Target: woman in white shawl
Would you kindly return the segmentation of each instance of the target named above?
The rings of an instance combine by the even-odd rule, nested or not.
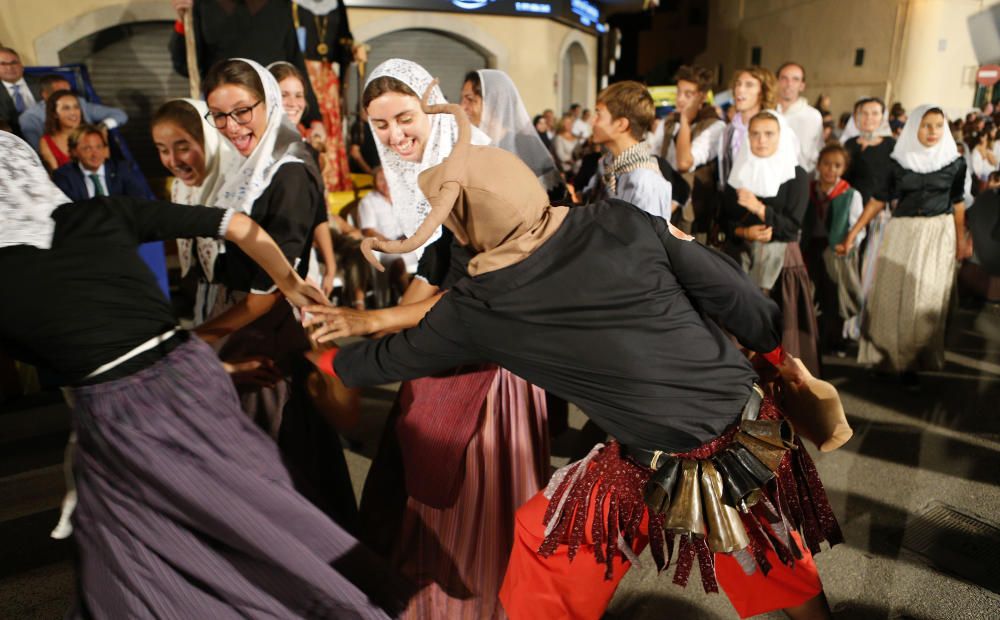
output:
[[[221,139],[216,129],[204,117],[209,109],[204,102],[191,99],[176,99],[166,103],[157,110],[151,121],[151,133],[162,164],[175,176],[171,188],[171,201],[180,204],[213,206],[216,196],[224,181],[223,171],[232,168],[238,156],[229,142]],[[198,239],[178,239],[178,255],[182,277],[186,276],[193,267],[200,272],[194,309],[194,321],[197,326],[204,322],[215,303],[221,285],[213,283],[215,261],[224,244],[221,240],[202,238]]]
[[[565,187],[551,153],[541,140],[529,116],[519,93],[511,78],[503,71],[492,69],[483,69],[467,73],[462,88],[462,106],[472,123],[489,136],[491,143],[518,156],[534,172],[550,195],[550,199],[557,200],[565,197]]]
[[[310,347],[303,329],[267,274],[256,268],[238,248],[229,243],[215,261],[214,277],[226,287],[226,297],[217,303],[212,316],[195,331],[216,347],[222,360],[235,360],[262,356],[272,359],[284,380],[273,386],[240,386],[241,398],[248,414],[277,440],[303,492],[314,503],[347,529],[355,527],[356,509],[347,466],[337,435],[315,409],[305,390],[308,368],[302,356]],[[279,84],[265,68],[250,60],[232,59],[217,63],[207,73],[203,82],[208,108],[208,120],[240,155],[230,170],[223,171],[224,181],[215,196],[214,205],[249,215],[276,240],[288,260],[303,277],[307,274],[314,229],[327,219],[321,178],[300,136],[283,111]]]
[[[818,328],[812,302],[812,288],[798,242],[803,220],[808,206],[809,184],[808,175],[797,163],[798,143],[782,115],[769,109],[753,115],[748,124],[747,135],[735,157],[723,195],[722,208],[722,225],[726,234],[725,251],[740,261],[757,285],[770,294],[783,309],[784,328],[782,345],[805,364],[814,375],[819,375]]]
[[[845,253],[863,227],[879,213],[890,200],[898,200],[886,229],[879,252],[874,284],[863,321],[858,362],[898,373],[908,385],[917,385],[917,369],[940,369],[944,363],[944,338],[947,309],[957,262],[972,254],[966,237],[964,191],[967,166],[951,134],[943,111],[936,106],[922,105],[911,113],[893,150],[891,169],[886,183],[874,192],[861,217],[849,232],[838,252]]]
[[[411,601],[407,615],[414,618],[493,618],[503,613],[497,598],[510,552],[516,508],[539,490],[548,477],[549,461],[545,393],[499,367],[464,368],[446,378],[427,378],[403,383],[362,497],[363,538],[424,587]],[[392,197],[392,205],[404,234],[411,236],[429,212],[429,204],[417,185],[418,173],[443,161],[450,153],[459,133],[453,115],[423,113],[420,98],[433,83],[432,75],[414,62],[392,58],[373,70],[362,95]],[[449,285],[465,275],[470,254],[451,240],[450,233],[426,247],[417,272],[399,307],[365,312],[340,307],[332,321],[337,336],[369,334],[415,326]],[[446,102],[438,87],[433,85],[429,104]],[[473,143],[483,145],[490,142],[483,132],[473,129]]]

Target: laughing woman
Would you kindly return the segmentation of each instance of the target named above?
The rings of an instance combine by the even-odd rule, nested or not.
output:
[[[229,244],[215,262],[215,276],[226,287],[227,295],[213,310],[212,317],[197,329],[198,334],[219,348],[220,357],[227,360],[261,356],[272,358],[285,379],[274,389],[254,389],[243,393],[243,404],[249,415],[276,438],[303,493],[343,526],[353,529],[356,518],[356,505],[339,439],[311,404],[305,385],[306,368],[300,355],[310,347],[304,332],[269,276],[257,267],[236,247]],[[251,60],[231,59],[212,66],[203,83],[211,123],[242,157],[216,195],[216,205],[247,214],[271,235],[301,276],[308,272],[313,233],[317,220],[325,214],[321,179],[297,130],[286,117],[277,80],[265,69]]]
[[[924,104],[911,113],[892,152],[892,161],[888,182],[874,192],[861,217],[838,247],[837,252],[844,255],[865,225],[880,212],[889,200],[899,199],[886,228],[879,252],[874,284],[863,321],[859,363],[875,365],[878,369],[902,374],[904,382],[915,385],[917,369],[936,370],[943,367],[945,325],[957,261],[972,254],[965,240],[964,184],[967,167],[948,128],[946,117],[940,108]]]
[[[361,508],[367,538],[377,550],[386,553],[401,571],[424,586],[407,609],[407,618],[486,619],[504,616],[497,598],[513,540],[516,508],[538,491],[548,475],[549,461],[545,393],[495,364],[465,367],[403,384],[366,483]],[[395,58],[380,65],[370,76],[363,97],[402,230],[408,235],[415,232],[431,208],[417,185],[417,174],[445,160],[459,136],[454,117],[424,113],[419,97],[430,87],[433,78],[418,64]],[[449,234],[428,247],[400,307],[366,312],[336,309],[338,336],[371,334],[415,326],[448,288],[467,274],[468,250],[452,244]],[[439,88],[433,87],[431,103],[445,102]],[[486,144],[489,138],[473,129],[475,143]]]

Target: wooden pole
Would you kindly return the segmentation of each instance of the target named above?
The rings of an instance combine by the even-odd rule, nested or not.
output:
[[[186,10],[183,14],[184,37],[185,37],[187,65],[191,98],[197,100],[202,98],[200,83],[200,73],[198,63],[193,18],[191,10]]]

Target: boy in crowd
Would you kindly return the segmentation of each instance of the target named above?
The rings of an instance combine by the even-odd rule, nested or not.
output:
[[[646,87],[638,82],[626,81],[611,85],[599,94],[594,112],[592,142],[605,148],[609,152],[600,162],[599,170],[584,191],[590,199],[615,198],[629,202],[650,213],[669,220],[671,212],[671,184],[665,179],[655,158],[651,154],[643,139],[650,128],[655,114],[655,105]]]

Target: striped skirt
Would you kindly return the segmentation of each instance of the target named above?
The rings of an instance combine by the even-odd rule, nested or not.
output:
[[[413,463],[400,447],[397,420],[407,415],[410,406],[398,402],[371,470],[361,502],[361,522],[371,535],[365,539],[384,552],[404,575],[417,583],[421,589],[411,601],[403,617],[417,620],[442,618],[468,620],[506,618],[498,598],[513,542],[516,509],[541,490],[550,474],[545,392],[503,369],[492,370],[484,398],[433,410],[435,415],[456,421],[472,416],[480,419],[457,464],[462,470],[457,478],[440,470],[446,458],[423,463],[418,473],[411,472]],[[417,475],[445,486],[453,477],[457,480],[455,497],[447,507],[433,507],[406,493],[406,489],[430,495],[413,476]],[[411,382],[414,400],[446,402],[459,378],[433,383]],[[426,437],[424,441],[436,441],[441,438]],[[408,442],[415,436],[407,430]]]
[[[944,366],[944,340],[947,311],[956,271],[956,241],[953,215],[946,214],[933,217],[896,217],[888,222],[879,252],[874,283],[865,309],[858,361],[897,372],[920,369],[937,370]]]
[[[274,442],[243,413],[233,385],[210,347],[193,337],[151,367],[122,379],[74,389],[74,427],[79,441],[74,466],[79,501],[72,519],[80,557],[76,617],[119,618],[384,618],[400,607],[399,580],[374,556],[295,491]]]

